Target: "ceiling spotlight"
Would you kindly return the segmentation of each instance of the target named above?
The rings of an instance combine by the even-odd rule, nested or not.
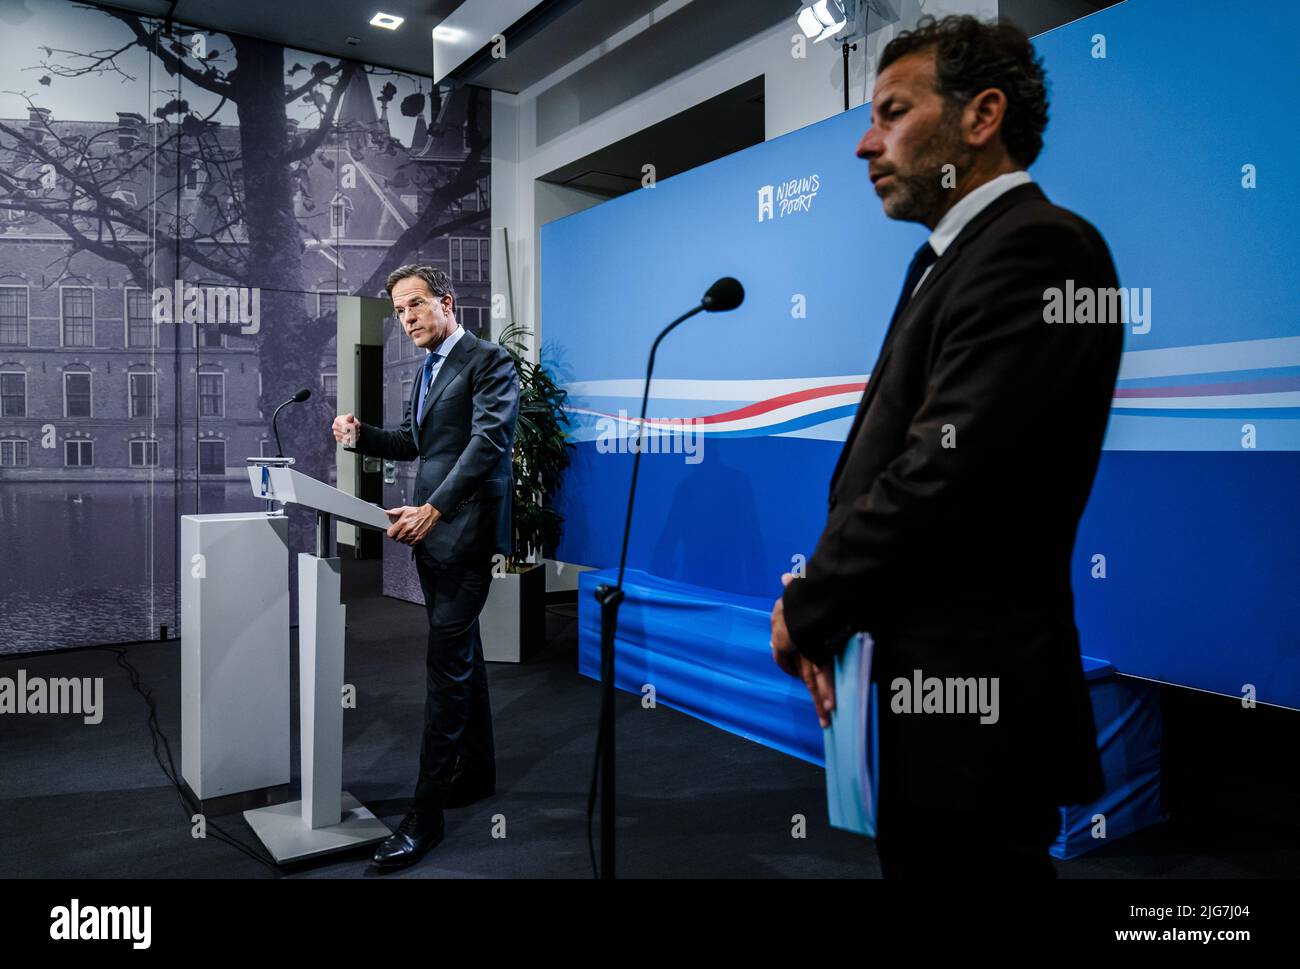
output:
[[[379,27],[391,30],[396,30],[404,21],[403,17],[382,13],[375,14],[369,22],[373,26]]]
[[[435,41],[441,41],[449,43],[455,43],[465,38],[466,34],[464,30],[457,28],[440,25],[432,29],[432,36]]]
[[[802,8],[798,14],[797,21],[805,36],[815,43],[838,34],[847,25],[848,20],[843,3],[839,0],[817,0],[817,2]]]

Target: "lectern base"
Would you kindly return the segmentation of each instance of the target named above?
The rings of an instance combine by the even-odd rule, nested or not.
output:
[[[278,785],[202,799],[198,797],[188,783],[182,777],[181,784],[184,793],[206,817],[219,817],[232,815],[267,806],[281,803],[290,793],[290,784],[286,782]]]
[[[315,829],[304,826],[301,801],[294,801],[243,812],[245,819],[278,864],[283,864],[303,860],[382,841],[392,833],[387,825],[345,790],[342,794],[342,820],[336,825]]]

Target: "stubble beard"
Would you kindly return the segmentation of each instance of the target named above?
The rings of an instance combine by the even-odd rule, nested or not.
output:
[[[884,212],[890,219],[916,222],[932,226],[938,221],[939,213],[945,210],[949,195],[956,187],[945,187],[945,181],[953,182],[956,176],[968,170],[971,162],[971,153],[963,144],[955,115],[945,111],[939,127],[932,138],[909,166],[910,171],[906,173],[895,171],[892,175],[890,189],[882,200]],[[945,165],[955,166],[954,176],[945,180]]]

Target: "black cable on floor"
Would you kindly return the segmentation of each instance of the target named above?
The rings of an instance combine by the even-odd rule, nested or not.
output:
[[[126,657],[128,651],[123,647],[113,646],[93,647],[114,654],[118,666],[127,672],[132,688],[144,699],[149,711],[147,725],[152,738],[154,757],[163,773],[171,783],[186,814],[188,820],[195,814],[202,814],[199,806],[191,801],[177,775],[169,742],[158,724],[156,703],[149,688],[144,685],[137,670]],[[280,875],[280,869],[268,853],[250,847],[222,829],[212,821],[205,818],[205,825],[208,830],[216,832],[217,840],[227,844]],[[167,756],[165,764],[159,746]]]

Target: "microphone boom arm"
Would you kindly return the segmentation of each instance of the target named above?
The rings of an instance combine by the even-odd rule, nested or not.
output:
[[[711,286],[699,304],[673,321],[657,335],[650,350],[643,393],[616,585],[601,584],[594,592],[601,609],[601,702],[596,744],[596,757],[588,800],[588,835],[594,870],[595,856],[591,836],[598,786],[600,791],[601,841],[601,861],[599,877],[611,880],[615,877],[615,720],[614,716],[615,648],[618,611],[624,597],[622,586],[628,549],[650,387],[658,346],[667,334],[683,322],[701,311],[720,312],[735,309],[744,299],[744,290],[738,280],[724,276]]]
[[[616,587],[621,590],[629,541],[633,511],[633,507],[641,454],[641,444],[648,403],[648,393],[651,383],[657,349],[660,343],[668,333],[687,319],[705,309],[704,305],[700,304],[675,320],[662,330],[653,342],[649,356],[641,410],[637,430],[636,444],[623,539],[620,555],[618,575]]]
[[[278,431],[277,419],[280,411],[287,405],[294,402],[292,397],[279,405],[273,413],[273,417],[272,421],[277,447],[277,457],[283,457],[283,453]]]
[[[291,403],[300,403],[310,398],[311,392],[309,388],[303,388],[296,393],[291,397],[280,404],[273,413],[272,423],[277,445],[277,457],[283,457],[282,448],[278,432],[278,427],[277,420],[279,412],[286,406]]]

